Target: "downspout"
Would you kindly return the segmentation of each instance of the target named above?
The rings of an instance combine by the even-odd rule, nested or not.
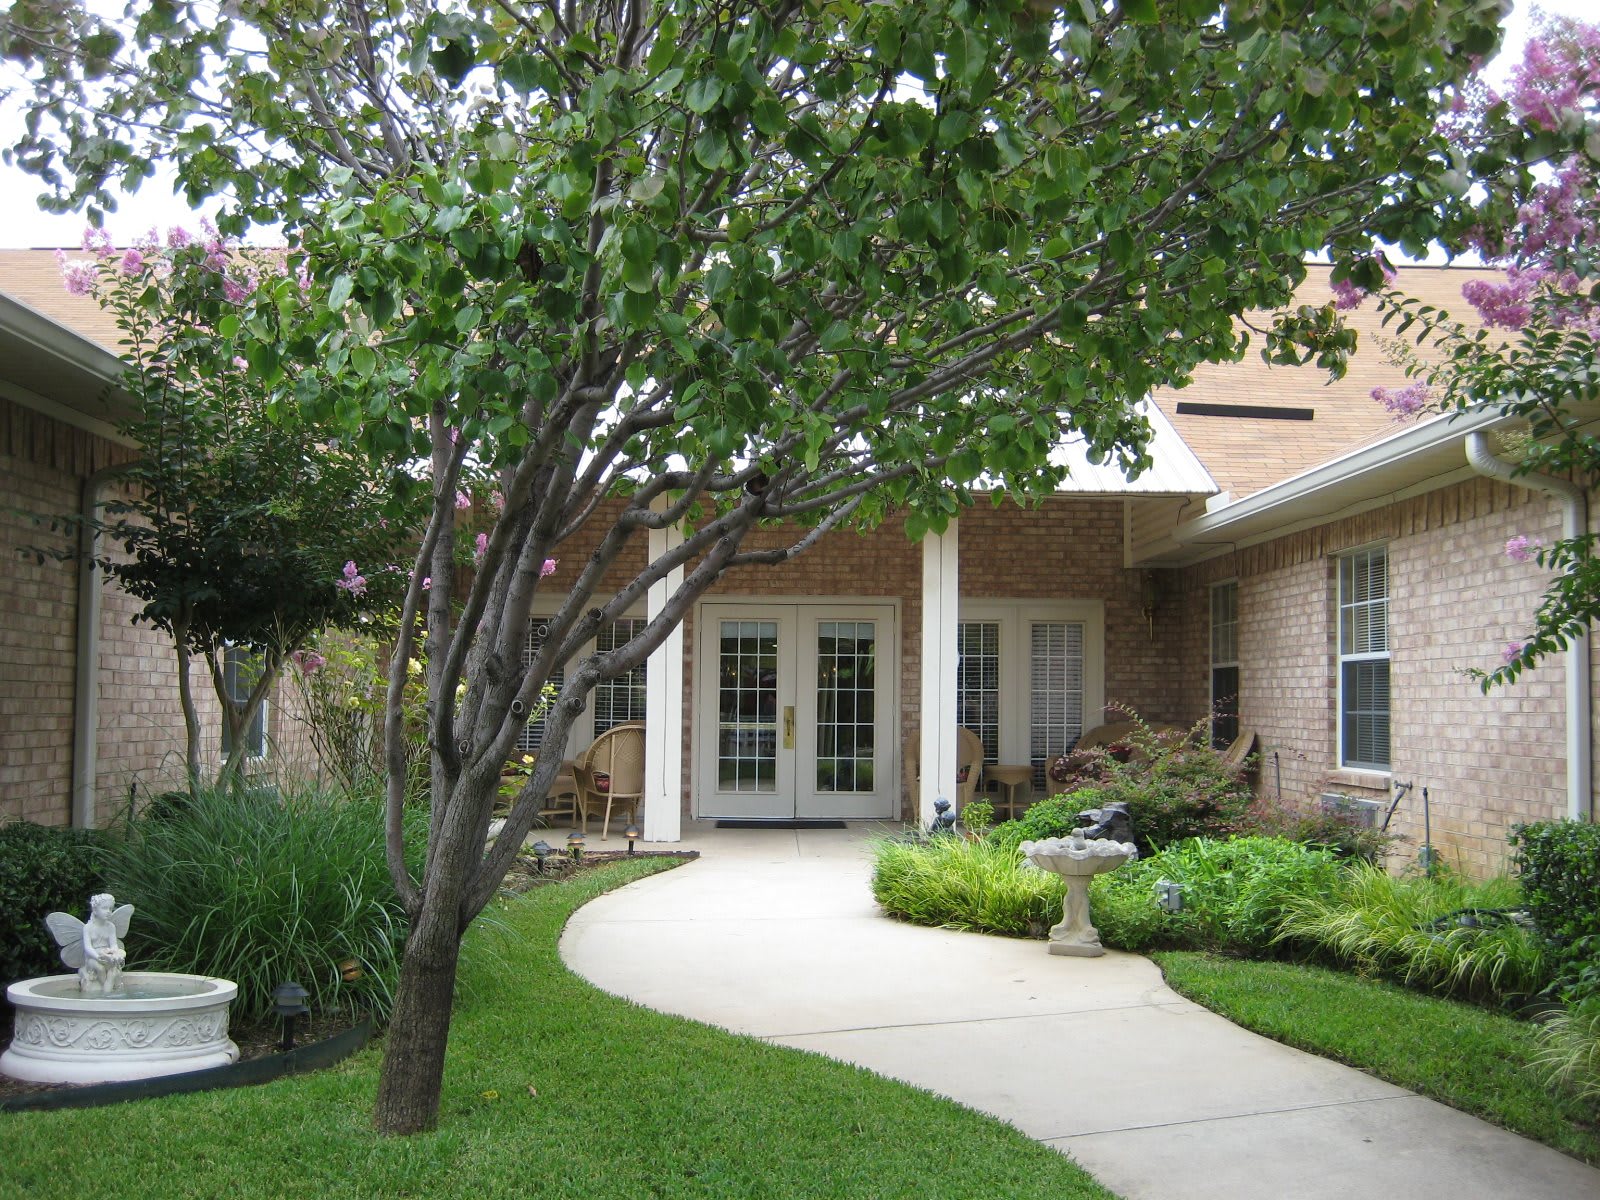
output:
[[[94,555],[97,542],[98,510],[103,501],[101,490],[105,482],[120,468],[110,467],[89,474],[81,489],[75,647],[75,673],[71,802],[71,825],[78,828],[93,828],[96,824],[97,740],[99,720],[98,690],[102,588]]]
[[[1568,818],[1577,821],[1593,820],[1591,736],[1591,675],[1588,632],[1586,628],[1572,639],[1566,651],[1566,713]],[[1583,488],[1567,479],[1539,474],[1514,474],[1514,466],[1492,454],[1485,431],[1468,432],[1465,444],[1467,461],[1478,473],[1513,485],[1543,492],[1563,499],[1562,536],[1565,540],[1582,537],[1588,530],[1587,496]]]

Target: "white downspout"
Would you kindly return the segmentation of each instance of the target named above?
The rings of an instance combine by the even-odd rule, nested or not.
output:
[[[1591,678],[1588,629],[1573,637],[1566,652],[1566,713],[1568,818],[1574,820],[1592,820]],[[1563,500],[1562,538],[1579,538],[1588,531],[1587,495],[1581,486],[1563,478],[1536,474],[1514,474],[1514,466],[1492,454],[1485,431],[1473,431],[1466,436],[1465,446],[1468,463],[1481,474],[1517,486],[1557,496]]]
[[[71,826],[90,829],[96,826],[97,747],[99,716],[98,695],[101,607],[100,573],[94,559],[97,540],[98,510],[102,502],[101,487],[119,468],[105,468],[86,476],[81,490],[75,644],[75,670],[71,799]]]

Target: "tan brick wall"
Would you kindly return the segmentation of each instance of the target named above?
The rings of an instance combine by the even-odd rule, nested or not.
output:
[[[86,476],[128,458],[128,450],[0,398],[0,552],[7,557],[0,588],[6,619],[0,622],[0,819],[25,819],[47,824],[69,824],[76,675],[77,562],[36,559],[21,550],[33,545],[74,551],[77,534],[50,530],[47,517],[77,513]],[[96,805],[102,823],[124,807],[135,782],[141,795],[179,784],[183,775],[183,731],[171,641],[147,625],[130,622],[139,604],[109,584],[102,591]],[[278,699],[268,731],[281,740],[270,759],[273,770],[296,776],[308,768],[302,729],[288,719],[287,697]],[[206,753],[215,755],[220,745],[220,716],[202,664],[195,669],[194,686]]]
[[[1337,770],[1336,584],[1334,558],[1342,552],[1380,542],[1389,548],[1390,598],[1392,779],[1414,783],[1390,827],[1406,839],[1393,856],[1396,863],[1413,862],[1423,834],[1422,788],[1428,788],[1433,843],[1452,866],[1477,876],[1499,872],[1506,864],[1505,832],[1516,821],[1559,817],[1565,813],[1563,667],[1555,661],[1486,696],[1464,670],[1495,666],[1506,643],[1523,637],[1550,575],[1533,563],[1517,564],[1503,554],[1505,540],[1518,533],[1547,542],[1559,536],[1559,507],[1545,496],[1485,480],[1474,480],[1230,554],[1186,572],[1185,591],[1195,668],[1186,677],[1185,692],[1203,697],[1207,686],[1208,583],[1231,576],[1239,578],[1242,722],[1262,737],[1261,791],[1275,795],[1280,776],[1284,800],[1301,804],[1328,790],[1387,800],[1389,791]]]

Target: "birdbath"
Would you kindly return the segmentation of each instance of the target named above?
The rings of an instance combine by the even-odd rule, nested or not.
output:
[[[1075,836],[1023,842],[1019,850],[1036,867],[1063,876],[1066,886],[1062,920],[1050,930],[1048,950],[1053,955],[1100,957],[1106,952],[1089,918],[1088,886],[1091,876],[1113,870],[1136,854],[1135,844],[1104,839],[1087,839]]]

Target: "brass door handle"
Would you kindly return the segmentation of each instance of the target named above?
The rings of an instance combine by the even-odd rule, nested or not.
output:
[[[794,706],[785,706],[783,712],[783,749],[788,750],[794,750]]]

